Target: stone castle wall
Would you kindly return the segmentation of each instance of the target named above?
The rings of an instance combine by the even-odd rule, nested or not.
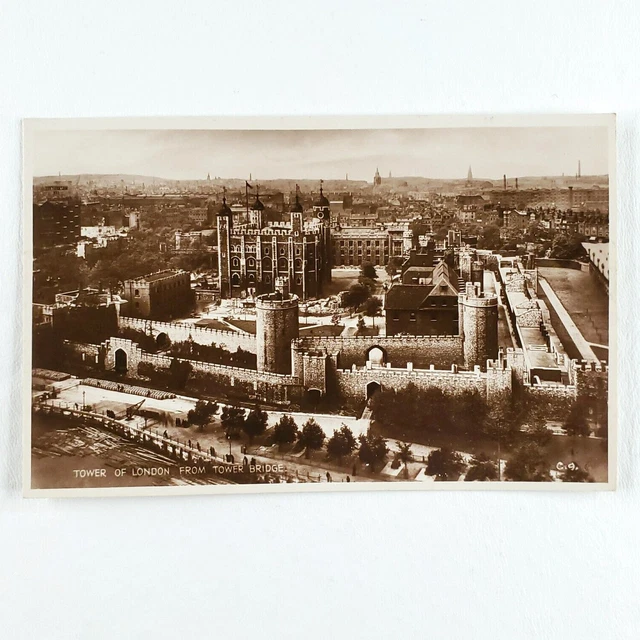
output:
[[[239,385],[249,386],[256,395],[273,399],[285,399],[288,394],[299,395],[300,391],[298,380],[288,375],[260,372],[254,370],[179,358],[178,360],[189,363],[194,371],[214,376],[217,382],[232,387]],[[102,345],[105,350],[105,369],[115,369],[115,352],[120,349],[127,354],[127,375],[132,378],[139,378],[138,365],[142,362],[152,365],[158,369],[168,369],[174,358],[166,355],[148,353],[140,349],[138,345],[130,340],[119,338],[111,338]]]
[[[403,367],[410,363],[416,368],[428,368],[432,364],[439,368],[448,369],[452,364],[463,365],[464,361],[461,336],[375,336],[338,337],[315,336],[296,339],[293,343],[294,372],[303,371],[302,356],[305,352],[321,352],[331,354],[338,353],[338,367],[342,369],[350,368],[354,365],[364,366],[368,358],[368,352],[376,346],[385,353],[385,363],[390,363],[396,367]]]
[[[89,366],[100,366],[104,356],[104,351],[100,345],[85,343],[68,342],[67,344],[72,354],[73,359]]]
[[[336,372],[337,387],[340,394],[345,397],[363,398],[367,396],[367,385],[374,382],[380,385],[382,389],[390,389],[399,390],[411,384],[422,390],[436,388],[449,395],[456,395],[465,392],[477,392],[490,402],[499,395],[511,392],[511,370],[498,363],[490,363],[485,373],[478,367],[473,371],[459,371],[454,364],[449,371],[433,369],[415,370],[410,367],[403,369],[396,369],[383,367],[347,370],[340,370]]]
[[[216,330],[204,327],[199,327],[188,323],[151,321],[147,320],[121,316],[119,322],[120,328],[129,328],[149,334],[150,330],[154,338],[162,333],[166,334],[172,342],[183,342],[191,339],[195,343],[209,346],[213,343],[230,351],[236,351],[238,347],[252,353],[256,353],[256,337],[250,334],[232,331]]]
[[[571,376],[569,385],[555,384],[532,385],[520,369],[524,366],[521,350],[508,349],[506,356],[486,363],[486,372],[477,365],[472,372],[460,370],[453,364],[448,370],[435,368],[417,369],[410,363],[404,368],[366,366],[360,368],[354,364],[349,370],[338,368],[336,354],[301,354],[301,378],[197,361],[180,359],[189,362],[195,372],[207,374],[215,384],[237,389],[257,398],[276,402],[297,401],[303,394],[305,389],[318,389],[323,393],[343,398],[364,399],[367,395],[367,386],[372,382],[379,384],[383,389],[400,389],[412,384],[422,390],[436,388],[449,395],[475,391],[490,402],[506,393],[512,394],[514,384],[519,383],[519,389],[526,399],[537,402],[548,419],[562,419],[574,401],[583,401],[595,411],[606,410],[607,392],[607,367],[573,361],[570,366]],[[120,338],[112,338],[101,345],[71,343],[74,353],[86,360],[88,364],[99,366],[98,361],[104,359],[104,368],[114,369],[116,351],[120,349],[127,355],[127,375],[137,379],[139,362],[149,363],[158,369],[168,369],[173,359],[169,356],[144,352],[135,342]]]

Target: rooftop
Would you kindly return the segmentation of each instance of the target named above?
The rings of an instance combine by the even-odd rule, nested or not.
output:
[[[177,269],[168,269],[165,270],[142,276],[132,279],[132,281],[143,281],[148,283],[152,283],[164,279],[187,273],[186,271]]]
[[[380,229],[364,227],[342,227],[340,231],[336,231],[331,234],[335,237],[361,237],[382,238],[386,238],[389,232],[385,229]]]

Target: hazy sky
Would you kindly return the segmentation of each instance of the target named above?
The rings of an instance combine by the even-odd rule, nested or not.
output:
[[[574,174],[581,159],[582,175],[607,174],[608,141],[606,127],[534,127],[528,128],[478,128],[361,130],[236,131],[206,130],[152,130],[38,131],[34,143],[34,176],[87,173],[106,174],[122,173],[153,176],[171,179],[204,179],[208,173],[225,178],[248,178],[251,172],[253,179],[297,178],[302,179],[343,179],[348,172],[349,178],[371,180],[377,166],[382,176],[420,176],[436,178],[465,178],[470,164],[475,178],[499,178],[506,173],[509,177]]]

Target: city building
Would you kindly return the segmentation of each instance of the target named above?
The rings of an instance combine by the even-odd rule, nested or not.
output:
[[[33,204],[33,244],[35,253],[55,247],[75,246],[80,238],[81,233],[80,218],[80,203],[74,203],[46,201],[41,204]]]
[[[82,288],[82,289],[56,294],[54,304],[43,304],[33,303],[32,308],[32,319],[34,330],[49,332],[48,336],[53,336],[53,330],[58,337],[75,341],[99,342],[115,334],[118,329],[120,314],[120,307],[127,302],[118,295],[110,292],[92,288]]]
[[[89,261],[94,261],[106,256],[115,255],[122,252],[125,248],[129,238],[125,235],[116,234],[112,236],[105,236],[97,238],[93,240],[80,240],[77,244],[76,251],[76,255]]]
[[[609,243],[585,243],[581,243],[589,257],[591,271],[597,273],[608,294],[609,288]]]
[[[189,210],[188,215],[188,220],[193,224],[200,226],[204,226],[209,227],[213,222],[214,214],[211,208],[207,206],[206,207],[193,209]]]
[[[418,283],[404,284],[394,284],[385,295],[386,336],[402,334],[417,335],[458,335],[458,321],[459,312],[458,305],[458,274],[444,262],[440,261],[435,267],[422,267],[423,272]],[[409,268],[405,273],[411,273]]]
[[[413,235],[407,225],[393,225],[386,227],[369,228],[365,227],[345,227],[333,232],[332,238],[333,246],[333,258],[335,266],[360,266],[365,260],[377,266],[383,266],[387,265],[391,257],[404,257],[411,249]]]
[[[175,231],[175,242],[174,246],[176,252],[187,253],[197,251],[205,251],[212,252],[214,249],[216,229],[202,229],[202,230],[186,232],[180,231]]]
[[[235,215],[224,199],[217,216],[218,248],[218,271],[219,289],[223,298],[236,297],[247,291],[257,294],[272,293],[275,289],[276,278],[288,278],[291,293],[302,299],[322,297],[324,285],[331,281],[331,217],[330,202],[324,195],[321,186],[319,198],[312,204],[313,220],[305,223],[303,219],[303,208],[297,195],[291,207],[288,222],[266,224],[264,218],[265,207],[258,196],[250,209],[248,223],[237,224]]]
[[[375,227],[379,220],[379,214],[375,206],[368,203],[355,203],[348,212],[348,215],[343,216],[342,219],[344,226],[359,227]]]
[[[430,242],[426,246],[422,247],[418,250],[414,249],[411,250],[409,256],[402,264],[400,270],[400,282],[407,285],[428,284],[432,279],[434,268],[439,261],[434,242]]]
[[[34,197],[39,201],[49,200],[50,201],[67,201],[76,196],[76,192],[71,181],[60,180],[56,180],[50,183],[38,185],[34,185]]]
[[[129,302],[127,313],[133,317],[146,318],[158,320],[171,319],[183,316],[191,312],[194,306],[195,295],[191,288],[190,273],[186,271],[168,269],[124,282],[124,292],[123,297]]]
[[[595,186],[591,188],[575,188],[571,186],[565,189],[510,189],[490,189],[482,192],[492,206],[521,209],[532,208],[553,208],[577,211],[598,211],[609,214],[609,189]]]

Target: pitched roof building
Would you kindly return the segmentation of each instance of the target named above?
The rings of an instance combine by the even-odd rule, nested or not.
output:
[[[413,335],[457,335],[459,327],[458,322],[458,274],[442,260],[434,267],[420,267],[421,275],[419,284],[394,284],[387,293],[385,300],[386,322],[386,335],[408,334]]]

